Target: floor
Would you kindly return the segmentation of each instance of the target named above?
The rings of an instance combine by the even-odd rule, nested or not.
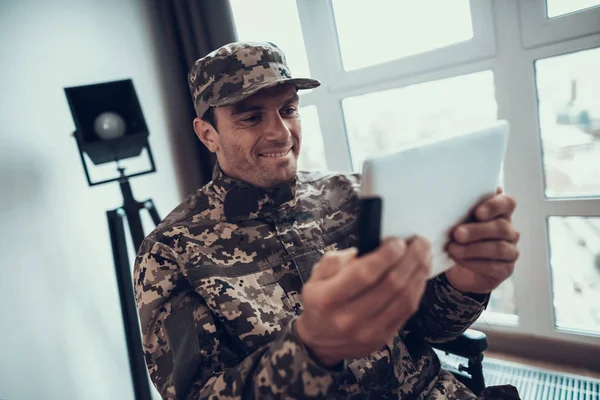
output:
[[[514,362],[533,367],[583,376],[591,378],[600,379],[600,371],[563,365],[542,361],[528,359],[521,357],[490,351],[484,353],[486,358],[493,358],[506,361]]]

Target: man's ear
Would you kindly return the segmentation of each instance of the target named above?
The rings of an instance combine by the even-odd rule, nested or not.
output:
[[[210,123],[199,118],[195,118],[193,122],[194,131],[201,142],[213,153],[214,153],[218,150],[217,133],[214,127]]]

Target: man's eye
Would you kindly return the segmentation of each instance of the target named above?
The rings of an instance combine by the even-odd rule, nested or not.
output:
[[[297,109],[294,107],[287,107],[283,110],[282,114],[288,116],[292,116],[296,114],[297,113]]]
[[[260,122],[261,118],[261,116],[259,115],[252,115],[243,119],[244,122],[253,123]]]

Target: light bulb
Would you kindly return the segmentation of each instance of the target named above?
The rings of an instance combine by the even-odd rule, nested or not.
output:
[[[116,139],[121,137],[125,135],[126,129],[126,124],[123,118],[119,114],[112,112],[102,112],[95,120],[94,125],[94,129],[97,135],[103,140],[107,140]]]

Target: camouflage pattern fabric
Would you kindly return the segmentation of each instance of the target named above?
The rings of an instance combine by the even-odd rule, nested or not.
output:
[[[271,43],[235,42],[221,47],[196,61],[188,74],[188,84],[197,115],[201,118],[210,106],[221,106],[236,103],[264,88],[283,83],[292,83],[299,89],[310,89],[320,86],[319,80],[304,78],[293,78],[284,54],[277,46]]]
[[[474,395],[440,366],[439,360],[429,344],[446,341],[459,335],[477,319],[485,305],[453,289],[443,276],[430,280],[419,310],[407,326],[378,351],[365,358],[346,361],[337,368],[325,369],[315,362],[294,333],[293,324],[303,310],[300,293],[303,282],[309,278],[312,266],[328,251],[357,245],[354,229],[360,176],[299,172],[294,184],[266,191],[226,177],[217,167],[212,181],[186,199],[144,240],[136,259],[134,278],[146,360],[153,383],[164,398],[173,399],[474,399]],[[488,388],[483,398],[519,398],[513,387]]]

